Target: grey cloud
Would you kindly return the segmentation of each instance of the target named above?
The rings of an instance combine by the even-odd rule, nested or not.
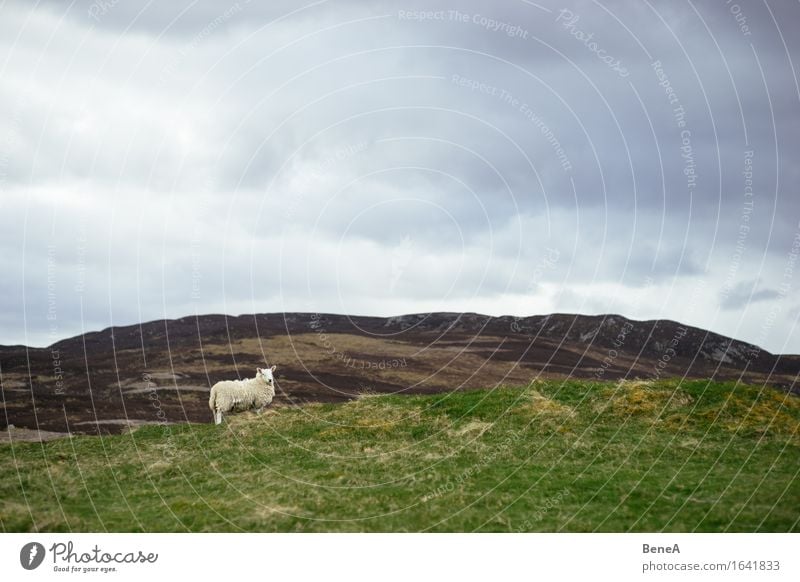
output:
[[[742,281],[729,290],[724,289],[720,301],[720,306],[725,310],[738,310],[758,302],[766,301],[778,298],[780,294],[777,290],[768,288],[756,289],[759,284],[759,280],[752,280],[750,281]]]
[[[352,305],[396,313],[425,306],[515,308],[611,310],[616,293],[629,297],[648,279],[677,292],[658,306],[672,319],[682,308],[679,294],[699,281],[707,282],[706,306],[721,304],[713,290],[748,273],[769,285],[747,295],[748,304],[769,305],[800,218],[797,192],[800,103],[792,68],[800,42],[791,32],[800,21],[796,5],[741,5],[752,34],[745,36],[727,4],[708,0],[687,4],[573,1],[565,5],[579,20],[569,29],[551,13],[522,2],[323,2],[313,4],[197,1],[97,3],[81,0],[72,4],[7,2],[0,11],[0,61],[5,63],[0,108],[11,113],[0,119],[0,246],[7,259],[3,321],[9,337],[19,338],[21,327],[44,334],[42,260],[51,241],[57,248],[64,282],[76,278],[76,223],[81,217],[91,230],[85,261],[85,317],[91,325],[194,311],[267,311],[276,306],[342,310]],[[468,15],[466,23],[450,17],[423,22],[399,16],[399,10],[457,10]],[[659,60],[687,115],[682,129],[651,61]],[[736,286],[724,302],[719,329],[738,329],[732,314],[746,292]],[[62,287],[63,325],[79,321],[79,300]],[[690,189],[680,130],[688,128],[697,186]],[[541,272],[535,265],[547,246],[560,249],[559,263]],[[745,193],[745,151],[753,150],[753,206]],[[29,219],[26,237],[21,219],[27,209],[31,218],[57,211],[55,235],[46,221]],[[595,49],[619,59],[629,74],[623,78],[602,61]],[[200,299],[190,297],[197,269],[203,272]],[[494,19],[500,28],[491,31],[475,14]],[[761,328],[756,313],[744,324],[748,331]],[[577,33],[592,34],[593,46]]]

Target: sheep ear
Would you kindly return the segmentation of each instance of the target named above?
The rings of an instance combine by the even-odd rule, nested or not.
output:
[[[262,369],[261,368],[257,368],[257,373],[261,373],[262,371]]]
[[[269,369],[273,372],[275,371],[277,366],[275,365],[274,365]]]

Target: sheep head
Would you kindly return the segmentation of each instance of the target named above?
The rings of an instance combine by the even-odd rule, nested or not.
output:
[[[266,383],[270,386],[274,385],[274,378],[273,373],[277,367],[274,365],[268,368],[257,368],[257,378],[259,377],[263,378]]]

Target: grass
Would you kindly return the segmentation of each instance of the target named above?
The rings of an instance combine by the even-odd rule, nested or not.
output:
[[[538,381],[528,386],[425,396],[367,396],[344,405],[314,405],[232,417],[226,425],[147,426],[129,434],[110,437],[76,437],[43,443],[17,443],[0,447],[4,476],[0,482],[0,528],[4,531],[653,531],[800,531],[800,399],[775,390],[730,383],[662,380],[613,383]]]

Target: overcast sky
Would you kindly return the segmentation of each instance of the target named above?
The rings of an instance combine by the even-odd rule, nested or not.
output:
[[[300,311],[384,315],[440,310],[525,315],[554,312],[617,313],[637,319],[670,318],[758,344],[773,352],[800,353],[800,194],[800,91],[798,87],[800,2],[538,2],[314,2],[79,0],[72,2],[4,2],[0,9],[0,343],[42,345],[88,330],[196,314]]]

